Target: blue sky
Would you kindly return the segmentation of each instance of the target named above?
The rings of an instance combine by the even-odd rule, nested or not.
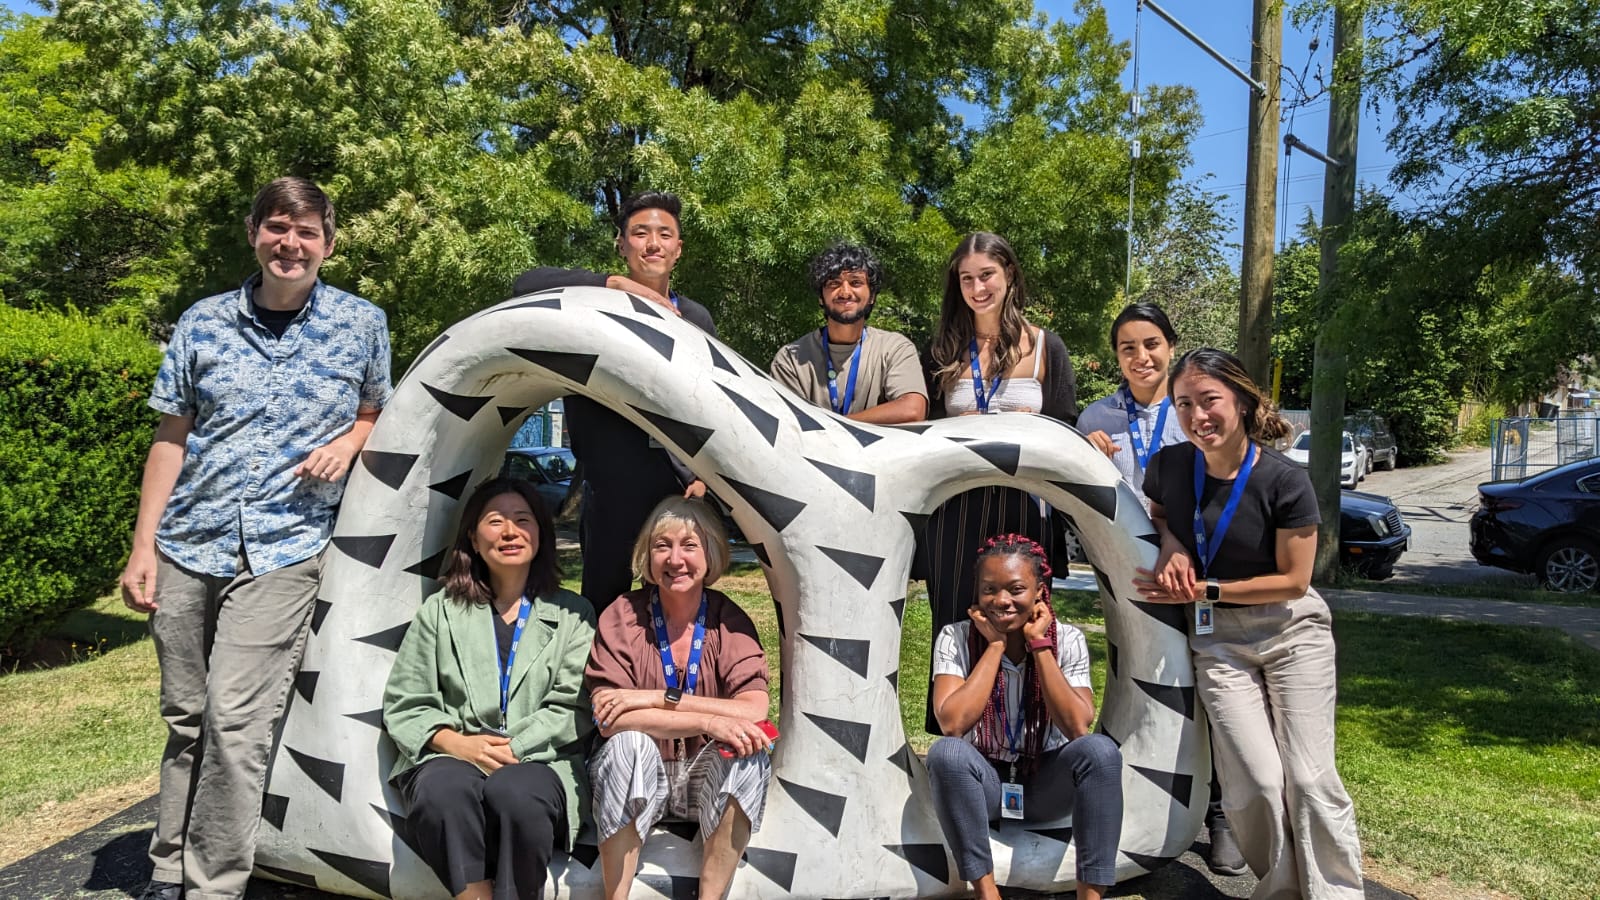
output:
[[[1184,175],[1191,179],[1206,178],[1207,188],[1224,196],[1224,212],[1233,225],[1232,244],[1241,241],[1246,155],[1249,88],[1147,8],[1142,16],[1141,79],[1142,84],[1187,84],[1196,90],[1205,120],[1191,148],[1194,160]],[[1161,6],[1246,71],[1249,62],[1251,0],[1163,0]],[[1279,236],[1292,236],[1307,210],[1321,218],[1323,165],[1298,151],[1286,160],[1280,144],[1279,191]],[[1360,182],[1384,186],[1394,159],[1384,145],[1382,115],[1364,108],[1357,169]],[[1309,62],[1308,73],[1321,65],[1325,78],[1331,73],[1331,21],[1321,28],[1321,48],[1314,54],[1307,49],[1313,33],[1285,25],[1284,60],[1296,72]],[[1326,148],[1327,102],[1321,99],[1294,111],[1293,132],[1315,148]],[[1129,42],[1133,41],[1136,0],[1103,0],[1114,37]],[[1038,9],[1053,18],[1074,15],[1072,0],[1035,0]],[[42,10],[25,0],[0,0],[0,7],[37,13]],[[1287,133],[1289,109],[1286,102],[1282,130]],[[1123,83],[1131,84],[1131,66]],[[1291,83],[1285,80],[1286,101]]]

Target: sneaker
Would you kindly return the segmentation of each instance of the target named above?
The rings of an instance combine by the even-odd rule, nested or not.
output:
[[[1220,818],[1209,827],[1210,855],[1208,863],[1210,870],[1219,875],[1236,876],[1245,874],[1248,868],[1237,843],[1226,820]]]
[[[183,888],[182,884],[152,880],[140,896],[138,900],[182,900]]]

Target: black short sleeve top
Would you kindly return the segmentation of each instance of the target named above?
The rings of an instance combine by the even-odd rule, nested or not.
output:
[[[1248,578],[1277,572],[1276,530],[1297,528],[1321,523],[1313,488],[1305,471],[1277,451],[1262,446],[1236,513],[1210,568],[1204,576],[1226,580]],[[1147,468],[1143,489],[1150,500],[1164,508],[1170,530],[1200,567],[1193,532],[1194,495],[1193,482],[1197,454],[1194,445],[1187,443],[1161,448]],[[1206,475],[1200,506],[1207,534],[1212,535],[1234,485],[1234,479],[1222,480]]]

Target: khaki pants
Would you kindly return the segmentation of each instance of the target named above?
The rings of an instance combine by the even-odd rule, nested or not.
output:
[[[1290,602],[1214,610],[1214,633],[1191,638],[1200,695],[1210,719],[1215,764],[1222,787],[1222,805],[1247,863],[1260,880],[1253,900],[1288,900],[1292,898],[1359,900],[1363,895],[1359,844],[1352,804],[1335,769],[1335,650],[1328,607],[1314,590]]]
[[[161,672],[160,707],[169,731],[161,765],[158,817],[150,852],[155,880],[185,884],[188,900],[235,900],[244,894],[252,868],[268,756],[303,648],[306,627],[319,584],[320,564],[316,557],[255,578],[241,553],[238,575],[229,578],[186,571],[163,555],[159,558],[156,585],[157,610],[150,619]]]

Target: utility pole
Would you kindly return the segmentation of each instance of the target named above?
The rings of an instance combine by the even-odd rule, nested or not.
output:
[[[1323,318],[1315,343],[1312,383],[1310,472],[1321,516],[1314,575],[1321,582],[1336,575],[1339,563],[1340,466],[1348,360],[1351,308],[1345,297],[1348,287],[1342,283],[1339,257],[1354,213],[1361,90],[1361,60],[1355,51],[1363,37],[1364,4],[1335,4],[1333,52],[1334,56],[1328,127],[1328,153],[1337,163],[1326,168],[1319,270],[1319,305]]]
[[[1249,107],[1248,150],[1241,276],[1239,355],[1250,375],[1259,384],[1267,384],[1271,373],[1272,298],[1280,105],[1280,64],[1282,56],[1283,0],[1253,0],[1253,34],[1250,72],[1253,80],[1266,88],[1251,95]]]

